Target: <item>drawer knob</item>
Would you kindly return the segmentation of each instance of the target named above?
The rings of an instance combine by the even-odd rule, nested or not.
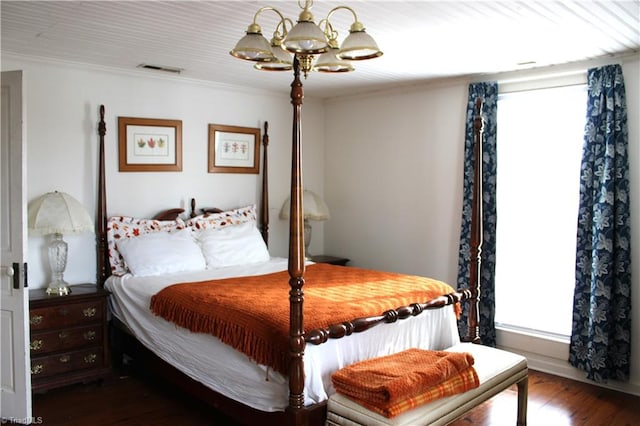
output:
[[[95,307],[91,307],[83,310],[83,313],[85,317],[91,317],[95,316],[97,311]]]
[[[61,331],[58,336],[61,340],[65,339],[69,337],[69,332],[67,331]]]
[[[65,363],[69,362],[71,358],[70,357],[69,355],[64,355],[60,357],[59,360],[60,363]]]
[[[32,375],[36,375],[42,373],[44,369],[44,366],[41,364],[37,364],[31,367],[31,373]]]
[[[37,340],[33,340],[30,344],[30,348],[32,351],[36,351],[42,349],[44,343],[42,339],[35,339]]]
[[[43,320],[43,316],[41,315],[35,315],[30,318],[30,324],[33,325],[37,325],[41,324]]]
[[[97,358],[97,355],[95,354],[90,354],[84,357],[84,362],[88,364],[91,364],[95,362]]]
[[[96,332],[92,330],[90,331],[88,331],[83,334],[84,339],[88,341],[94,340],[96,336]]]

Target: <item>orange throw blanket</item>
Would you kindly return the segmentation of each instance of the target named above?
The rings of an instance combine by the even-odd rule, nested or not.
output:
[[[176,284],[167,287],[152,297],[150,307],[153,313],[192,331],[212,334],[225,343],[246,354],[259,363],[269,366],[287,375],[289,362],[289,276],[287,271],[263,275],[233,278],[193,283]],[[388,310],[418,302],[425,302],[444,294],[452,293],[454,289],[443,282],[423,277],[324,264],[315,264],[306,267],[304,291],[304,325],[306,330],[325,328],[329,325],[362,317],[379,315]]]
[[[332,381],[337,392],[345,395],[369,409],[388,417],[394,417],[403,412],[442,397],[464,392],[479,386],[479,379],[473,366],[474,360],[471,354],[441,351],[432,351],[413,348],[399,353],[355,363],[332,374]]]

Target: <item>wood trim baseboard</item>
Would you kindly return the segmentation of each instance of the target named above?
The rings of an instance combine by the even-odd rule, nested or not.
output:
[[[561,342],[539,336],[533,336],[515,331],[498,329],[496,333],[497,341],[497,347],[526,357],[530,369],[539,371],[621,392],[640,396],[640,383],[614,381],[604,384],[594,382],[585,378],[584,372],[568,364],[568,343]],[[531,348],[535,348],[536,352],[532,352]]]

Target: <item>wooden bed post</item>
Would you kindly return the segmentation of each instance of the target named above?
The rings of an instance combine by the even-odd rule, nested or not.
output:
[[[265,121],[264,126],[264,131],[262,140],[263,148],[263,163],[262,168],[263,172],[262,181],[262,190],[260,212],[260,219],[261,229],[260,229],[263,239],[268,247],[269,235],[269,209],[268,186],[268,146],[269,142],[268,129],[268,122]]]
[[[303,200],[302,196],[303,188],[301,160],[301,116],[303,96],[303,87],[300,77],[299,61],[294,55],[294,79],[291,85],[291,102],[293,106],[292,155],[290,202],[290,225],[288,266],[290,290],[289,294],[290,308],[290,334],[289,405],[287,410],[291,415],[292,421],[296,424],[301,424],[302,409],[304,405],[304,364],[303,357],[305,347],[303,309],[304,294],[303,292],[305,265],[305,259],[303,225]]]
[[[476,109],[474,121],[474,182],[472,198],[472,211],[470,243],[470,269],[469,284],[471,291],[471,299],[469,302],[468,327],[468,334],[465,340],[474,343],[481,343],[479,327],[480,323],[479,303],[481,288],[481,258],[483,239],[483,208],[482,204],[483,194],[483,184],[482,180],[483,172],[483,141],[482,136],[483,130],[482,107],[482,99],[478,98],[475,105]]]
[[[104,139],[106,132],[106,124],[104,120],[105,110],[104,105],[100,105],[100,120],[98,125],[99,141],[98,197],[96,217],[97,260],[97,284],[102,287],[108,275],[107,268],[108,262],[108,258],[106,236],[106,196],[105,173],[105,154]]]

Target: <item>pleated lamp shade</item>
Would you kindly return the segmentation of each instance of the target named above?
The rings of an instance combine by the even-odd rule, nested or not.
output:
[[[322,221],[330,219],[330,215],[328,207],[320,196],[310,190],[303,190],[303,199],[304,219]],[[279,215],[280,219],[288,219],[290,211],[290,198],[288,197],[282,207]]]
[[[33,235],[66,234],[75,234],[94,231],[93,221],[82,204],[70,195],[63,192],[56,191],[47,193],[30,203],[28,209],[28,226],[29,232]]]

